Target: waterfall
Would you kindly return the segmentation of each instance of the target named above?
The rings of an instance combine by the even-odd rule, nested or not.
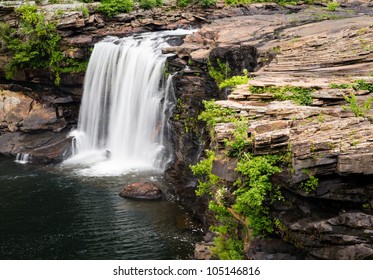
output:
[[[164,67],[167,56],[162,54],[162,48],[168,46],[166,39],[174,35],[189,34],[193,31],[181,31],[149,33],[120,39],[116,37],[109,37],[95,45],[88,66],[84,83],[84,88],[77,129],[71,133],[74,138],[73,156],[65,163],[77,163],[91,166],[85,172],[97,175],[121,173],[133,169],[156,169],[163,170],[170,158],[167,149],[167,113],[173,101],[171,78],[165,79],[164,74]]]
[[[25,153],[17,153],[16,157],[15,162],[19,163],[24,164],[31,162],[32,156],[32,155]]]

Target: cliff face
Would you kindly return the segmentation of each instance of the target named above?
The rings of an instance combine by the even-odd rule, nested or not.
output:
[[[217,101],[218,106],[234,110],[237,119],[244,117],[248,122],[247,137],[251,144],[247,151],[254,156],[287,154],[288,162],[283,164],[283,172],[272,176],[272,184],[279,186],[285,200],[270,204],[269,215],[277,221],[276,232],[280,237],[300,250],[288,248],[288,252],[293,250],[296,254],[284,258],[301,257],[323,259],[369,259],[373,258],[372,235],[373,222],[372,155],[372,110],[369,104],[372,99],[372,74],[373,52],[371,40],[373,33],[371,15],[307,23],[313,19],[308,10],[296,14],[265,16],[257,15],[217,20],[186,39],[184,44],[169,50],[177,53],[180,60],[189,61],[190,69],[185,75],[189,75],[200,68],[203,74],[208,59],[213,62],[218,59],[228,63],[237,76],[244,67],[251,72],[252,79],[228,93],[227,100]],[[228,156],[226,142],[234,138],[236,123],[218,121],[214,128],[212,143],[205,145],[219,155],[213,163],[212,173],[220,178],[229,191],[235,192],[232,183],[242,175],[235,171],[237,161]],[[247,258],[280,258],[285,256],[280,252],[286,245],[273,244],[265,246],[258,240],[245,243]],[[306,105],[299,105],[299,100],[294,99],[296,89],[310,95]],[[197,248],[197,256],[206,257],[206,248],[200,244]],[[229,208],[234,202],[230,196],[222,203]],[[315,179],[316,183],[311,186],[310,179]],[[219,194],[213,192],[214,201]]]

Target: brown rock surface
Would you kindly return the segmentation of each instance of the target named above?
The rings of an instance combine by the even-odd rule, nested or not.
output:
[[[120,196],[127,198],[138,199],[150,200],[154,200],[161,199],[162,197],[162,192],[160,188],[155,184],[150,182],[135,182],[128,185],[120,192]]]

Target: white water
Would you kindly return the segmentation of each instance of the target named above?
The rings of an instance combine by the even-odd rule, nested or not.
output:
[[[33,157],[29,154],[19,153],[17,153],[16,157],[15,162],[19,163],[24,164],[31,162],[32,158]]]
[[[79,172],[84,175],[95,176],[122,174],[134,170],[163,170],[169,159],[166,140],[167,126],[166,112],[172,103],[172,94],[170,94],[171,78],[165,81],[163,71],[167,55],[162,55],[161,49],[167,46],[164,37],[167,36],[187,34],[193,31],[184,31],[163,32],[142,34],[141,37],[129,37],[121,39],[114,37],[109,37],[95,46],[90,59],[84,82],[84,90],[77,129],[71,133],[75,141],[73,157],[65,161],[65,164],[79,164],[83,166]]]

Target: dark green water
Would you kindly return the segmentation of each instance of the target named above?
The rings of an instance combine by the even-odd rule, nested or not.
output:
[[[74,170],[59,166],[39,166],[31,164],[19,164],[8,159],[0,158],[0,259],[188,259],[193,251],[193,243],[200,238],[198,230],[188,230],[176,228],[176,220],[186,213],[170,198],[158,201],[136,201],[124,199],[117,195],[127,183],[151,178],[162,185],[162,179],[160,175],[148,173],[134,173],[118,177],[83,177],[74,174]]]

